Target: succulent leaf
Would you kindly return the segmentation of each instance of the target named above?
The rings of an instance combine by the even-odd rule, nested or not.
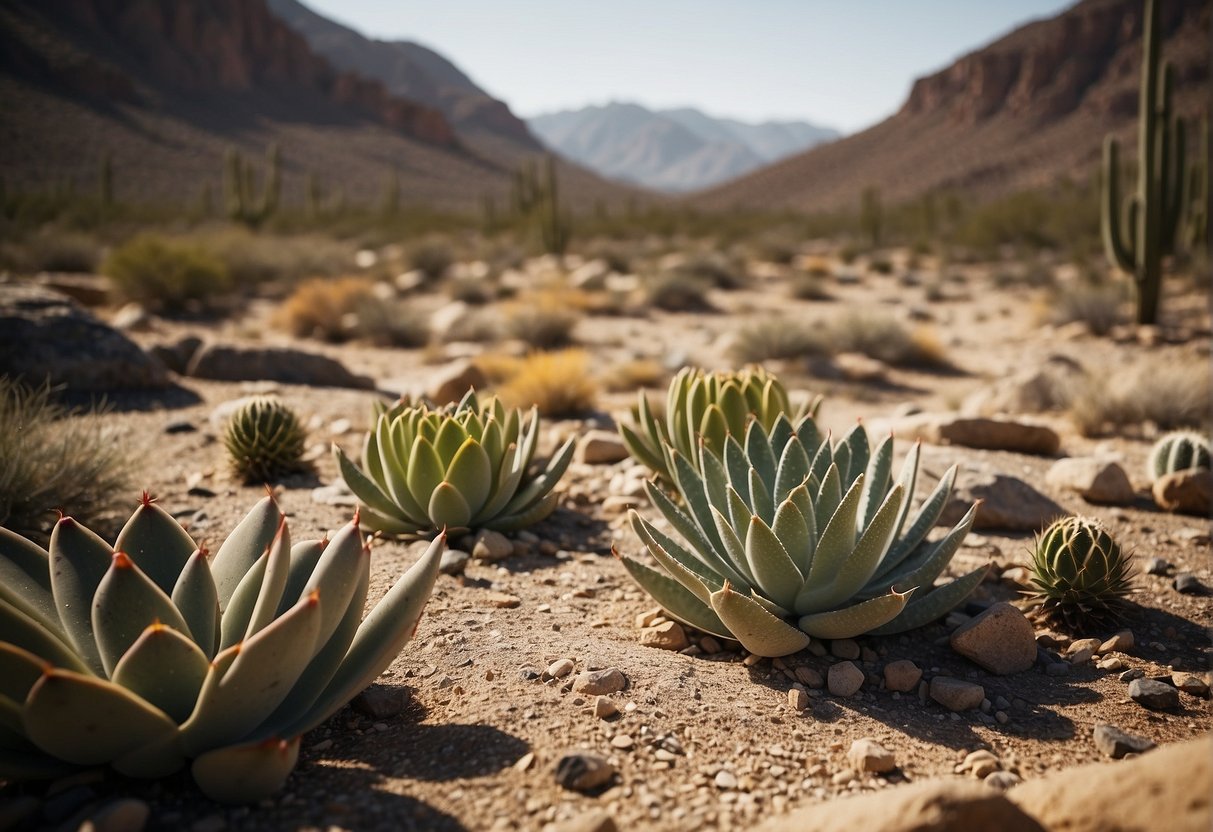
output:
[[[210,799],[218,802],[236,804],[253,802],[280,790],[297,763],[301,740],[296,737],[290,740],[267,740],[253,744],[235,745],[206,752],[193,761],[191,772],[203,793]]]
[[[787,623],[780,617],[773,614],[752,598],[733,591],[727,583],[719,590],[711,595],[712,607],[733,638],[740,642],[745,649],[757,655],[768,656],[782,656],[795,652],[808,646],[810,640],[808,635]]]
[[[148,626],[115,666],[111,679],[114,684],[123,687],[165,713],[179,724],[189,717],[208,670],[209,662],[205,654],[191,639],[177,631],[159,624]]]
[[[120,551],[125,553],[150,580],[166,594],[171,592],[178,576],[189,557],[198,547],[185,529],[167,512],[157,504],[146,498],[139,506],[120,532],[111,551]]]
[[[189,628],[169,596],[158,586],[124,553],[119,551],[113,555],[111,565],[98,586],[92,603],[91,618],[98,649],[106,675],[111,677],[117,663],[148,626],[159,623],[189,635]]]
[[[266,496],[260,500],[235,528],[220,547],[210,564],[210,571],[215,584],[221,609],[225,610],[235,590],[248,572],[273,542],[283,515],[271,496]]]
[[[52,531],[49,548],[51,585],[63,630],[70,644],[95,673],[102,673],[103,669],[93,630],[91,615],[91,602],[98,586],[112,563],[113,550],[105,541],[69,517],[62,517]]]
[[[621,555],[621,560],[629,573],[638,584],[646,590],[663,609],[682,622],[709,633],[726,638],[732,637],[711,606],[666,573],[653,569],[631,558]]]

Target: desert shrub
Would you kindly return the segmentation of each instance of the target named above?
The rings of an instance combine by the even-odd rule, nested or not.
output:
[[[646,281],[644,288],[645,300],[649,306],[671,312],[708,312],[716,310],[706,296],[710,286],[705,280],[691,273],[679,270],[662,273]]]
[[[791,265],[798,254],[798,248],[792,240],[781,237],[768,236],[760,239],[755,248],[755,253],[760,260],[771,262],[782,265]]]
[[[929,330],[921,329],[912,331],[896,319],[884,314],[852,312],[844,317],[830,320],[826,326],[826,338],[833,352],[858,352],[893,366],[906,367],[939,367],[947,365],[942,347]]]
[[[1210,422],[1210,402],[1213,390],[1206,356],[1154,355],[1123,372],[1092,375],[1076,386],[1071,402],[1070,416],[1083,435],[1094,436],[1129,426],[1150,422],[1163,430],[1186,428],[1208,429]]]
[[[714,254],[703,254],[690,257],[673,271],[686,274],[712,288],[727,290],[737,289],[745,286],[744,274],[722,255]]]
[[[1099,336],[1105,335],[1115,327],[1127,321],[1126,304],[1129,299],[1125,283],[1094,283],[1079,281],[1056,289],[1048,302],[1049,318],[1053,324],[1065,324],[1077,321],[1084,323],[1092,334]]]
[[[409,256],[409,262],[412,268],[422,271],[430,280],[437,280],[443,277],[454,261],[450,247],[440,242],[426,242],[413,249]]]
[[[823,301],[833,299],[827,287],[827,281],[825,277],[812,271],[795,275],[791,279],[789,283],[789,291],[792,297],[802,300]]]
[[[114,250],[104,263],[103,270],[112,280],[119,294],[126,299],[138,301],[150,308],[166,312],[182,312],[192,308],[208,306],[231,290],[230,272],[221,260],[194,244],[151,235],[140,235]]]
[[[375,297],[373,281],[355,276],[334,279],[319,278],[305,281],[284,301],[274,317],[278,326],[297,337],[305,337],[334,342],[347,340],[356,324],[358,310],[380,301]]]
[[[736,332],[734,341],[729,351],[732,358],[740,363],[759,363],[769,360],[789,360],[828,353],[829,349],[820,326],[786,319],[755,321],[742,327]]]
[[[845,265],[852,265],[862,252],[862,249],[857,245],[853,243],[849,243],[842,246],[838,252],[838,259]]]
[[[45,541],[50,513],[58,509],[87,525],[105,524],[118,503],[128,498],[129,452],[95,411],[74,411],[55,403],[49,386],[30,389],[0,375],[0,525],[25,536]]]
[[[887,258],[881,257],[877,257],[872,260],[869,265],[870,270],[882,275],[888,275],[892,274],[894,269],[892,261]]]
[[[490,303],[495,297],[494,286],[488,279],[481,277],[458,277],[450,280],[447,285],[447,293],[451,299],[478,306]]]
[[[234,286],[249,287],[272,282],[295,283],[303,279],[337,275],[349,269],[353,261],[353,253],[349,244],[318,235],[301,235],[283,238],[234,228],[218,232],[197,235],[189,238],[226,264]]]
[[[0,243],[0,268],[6,268],[20,273],[63,272],[92,273],[95,269],[100,258],[100,247],[95,239],[80,233],[48,230],[22,239]]]
[[[482,307],[471,310],[450,324],[442,334],[445,342],[493,343],[502,337],[502,320],[497,311],[489,307]]]
[[[522,359],[500,390],[503,401],[512,406],[523,407],[537,406],[542,415],[557,418],[580,416],[592,411],[595,403],[596,386],[589,372],[588,358],[584,350],[571,349],[552,352],[539,352]]]
[[[539,350],[552,350],[570,345],[574,340],[574,331],[582,315],[562,302],[560,295],[555,293],[536,293],[522,297],[509,305],[505,313],[505,332],[509,337],[518,339]]]
[[[357,302],[351,317],[347,319],[351,326],[349,336],[367,341],[378,346],[406,348],[417,348],[425,346],[430,338],[428,318],[405,300],[393,298],[383,299],[373,296]]]
[[[641,358],[628,360],[611,366],[602,377],[603,387],[612,392],[630,392],[643,388],[664,387],[667,372],[660,362],[652,359]]]

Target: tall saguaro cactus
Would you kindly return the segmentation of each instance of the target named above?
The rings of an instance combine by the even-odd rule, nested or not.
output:
[[[1172,114],[1171,97],[1174,73],[1170,63],[1161,60],[1161,31],[1158,0],[1145,0],[1143,31],[1143,63],[1140,101],[1137,182],[1136,192],[1122,197],[1118,142],[1110,136],[1105,139],[1103,167],[1101,223],[1105,252],[1112,263],[1133,276],[1137,286],[1137,320],[1139,324],[1156,324],[1160,296],[1163,256],[1173,253],[1182,211],[1185,162],[1184,126],[1182,120]]]
[[[279,146],[274,142],[267,151],[267,168],[260,196],[255,195],[255,176],[251,165],[234,149],[229,149],[226,154],[225,177],[226,207],[230,218],[256,228],[277,210],[281,181],[281,162]]]

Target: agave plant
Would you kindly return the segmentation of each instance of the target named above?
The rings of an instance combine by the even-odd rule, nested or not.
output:
[[[704,441],[691,459],[676,449],[667,450],[685,510],[650,482],[648,496],[685,543],[666,534],[633,511],[630,524],[656,561],[656,569],[628,556],[622,559],[631,576],[672,615],[695,628],[736,640],[757,656],[783,656],[807,646],[811,637],[835,639],[870,633],[897,633],[932,621],[960,603],[983,580],[984,566],[937,588],[932,586],[959,547],[975,516],[976,505],[938,542],[925,540],[947,502],[957,469],[951,467],[915,513],[910,510],[920,458],[917,444],[909,453],[896,485],[892,480],[893,438],[886,438],[873,451],[860,425],[836,443],[822,437],[812,418],[804,417],[795,423],[781,413],[767,432],[757,420],[751,422],[742,443],[732,435],[725,436],[722,458],[708,451]]]
[[[233,469],[243,480],[251,482],[266,481],[283,475],[298,472],[306,467],[302,461],[306,432],[293,410],[274,396],[254,396],[238,408],[226,423],[223,440]]]
[[[545,518],[555,509],[557,498],[551,491],[567,468],[573,454],[573,437],[558,449],[541,472],[533,475],[529,470],[538,440],[539,418],[536,408],[524,416],[520,409],[506,409],[494,396],[482,406],[472,390],[456,405],[438,409],[403,401],[388,409],[382,409],[364,443],[361,469],[334,445],[334,454],[344,481],[363,504],[362,521],[365,527],[390,534],[413,535],[446,529],[450,532],[475,528],[509,531],[520,529]]]
[[[1162,436],[1151,449],[1147,466],[1148,473],[1152,479],[1158,479],[1168,474],[1191,469],[1207,469],[1211,467],[1211,458],[1210,443],[1208,437],[1194,431],[1173,431]]]
[[[815,416],[821,401],[818,397],[794,410],[786,390],[778,379],[760,366],[735,372],[707,373],[700,369],[684,368],[672,380],[668,389],[664,424],[654,416],[644,393],[639,394],[635,425],[620,424],[619,429],[624,442],[633,457],[656,473],[664,483],[673,486],[675,481],[669,450],[675,450],[692,459],[702,439],[706,449],[721,458],[727,436],[744,437],[749,422],[756,421],[768,432],[782,413],[795,421],[806,415]]]
[[[1032,581],[1037,589],[1028,593],[1046,616],[1060,619],[1072,628],[1078,629],[1118,618],[1128,596],[1132,591],[1132,572],[1130,559],[1107,530],[1096,519],[1073,516],[1054,521],[1037,540],[1033,552]]]
[[[160,778],[191,764],[193,777],[206,796],[228,803],[258,800],[281,787],[297,761],[300,735],[323,722],[381,674],[411,637],[437,575],[444,538],[438,538],[363,620],[362,611],[368,594],[370,558],[354,519],[330,539],[292,543],[285,518],[270,496],[259,501],[211,558],[169,514],[146,496],[112,546],[69,517],[60,518],[50,537],[49,551],[6,529],[0,529],[0,780],[53,777],[76,766],[109,765],[127,776]]]

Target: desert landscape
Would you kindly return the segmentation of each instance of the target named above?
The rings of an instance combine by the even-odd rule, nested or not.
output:
[[[369,39],[290,0],[132,4],[89,0],[50,10],[0,9],[0,92],[13,115],[0,129],[0,830],[539,829],[1203,830],[1212,823],[1213,747],[1209,732],[1213,612],[1208,173],[1209,3],[1088,0],[1017,30],[916,84],[901,110],[881,123],[700,190],[647,190],[638,174],[610,178],[586,159],[628,156],[608,147],[574,160],[550,155],[526,124],[439,55],[414,44]],[[1187,154],[1139,163],[1139,87],[1158,92],[1152,147],[1187,126]],[[736,157],[703,141],[692,146],[701,173]]]

